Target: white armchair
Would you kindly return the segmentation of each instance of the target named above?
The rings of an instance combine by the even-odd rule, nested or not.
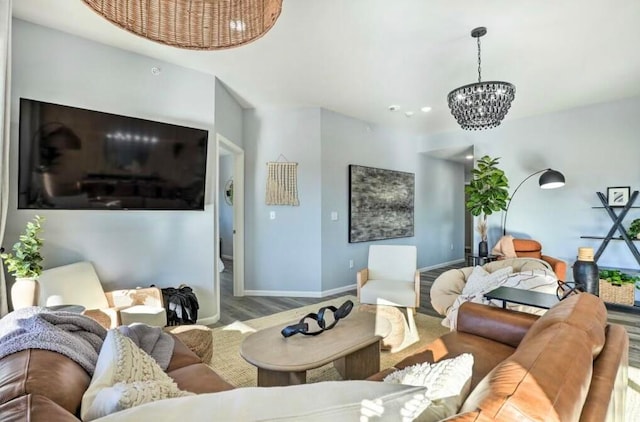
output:
[[[416,246],[400,245],[373,245],[369,247],[368,267],[358,272],[357,277],[357,293],[360,303],[380,305],[387,305],[410,308],[415,312],[419,308],[420,300],[420,276],[417,270],[417,250]]]
[[[140,322],[156,326],[166,326],[166,313],[163,303],[162,292],[157,288],[145,288],[120,290],[105,292],[91,262],[86,261],[44,270],[39,278],[40,287],[39,306],[74,305],[80,305],[86,308],[84,314],[96,320],[107,329],[136,322]]]

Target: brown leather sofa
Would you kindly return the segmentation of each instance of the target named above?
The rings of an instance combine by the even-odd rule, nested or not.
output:
[[[468,302],[460,306],[456,331],[444,335],[417,353],[403,360],[393,368],[382,371],[369,379],[379,380],[393,371],[421,362],[434,362],[468,352],[474,355],[474,363],[470,394],[466,399],[459,414],[447,421],[582,421],[623,421],[628,364],[629,336],[621,325],[607,324],[607,312],[604,304],[598,297],[585,293],[565,299],[541,317],[534,315]]]
[[[42,421],[52,422],[78,421],[82,397],[92,379],[82,367],[67,357],[52,351],[30,349],[0,358],[0,422],[29,421],[33,422]],[[196,393],[217,392],[234,388],[203,363],[201,359],[174,336],[175,344],[173,354],[167,372],[176,382],[180,389]]]

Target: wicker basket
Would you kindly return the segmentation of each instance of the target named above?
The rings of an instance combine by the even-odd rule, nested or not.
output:
[[[635,287],[633,283],[613,284],[602,279],[599,280],[599,295],[602,300],[606,302],[614,303],[633,306],[635,299]]]

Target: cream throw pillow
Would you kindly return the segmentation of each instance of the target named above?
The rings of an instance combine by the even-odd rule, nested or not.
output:
[[[481,292],[485,293],[505,282],[508,276],[513,273],[513,267],[508,266],[490,273],[480,266],[476,266],[468,278],[461,294],[466,296],[470,295],[474,295]]]
[[[392,373],[384,378],[384,382],[427,387],[426,396],[431,402],[428,408],[421,413],[418,421],[438,421],[457,414],[462,404],[470,392],[470,385],[474,360],[472,354],[465,353],[451,359],[446,359],[433,364],[427,362],[407,367]]]
[[[83,396],[81,407],[81,420],[90,421],[117,411],[153,401],[169,398],[180,397],[193,394],[179,389],[171,377],[164,372],[152,357],[136,346],[132,340],[122,334],[116,328],[108,331],[99,355],[95,370],[89,387]]]

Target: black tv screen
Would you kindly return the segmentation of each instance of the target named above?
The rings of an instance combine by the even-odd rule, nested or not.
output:
[[[204,130],[21,98],[19,128],[19,176],[18,209],[107,209],[130,210],[204,210],[204,202],[208,130]]]

